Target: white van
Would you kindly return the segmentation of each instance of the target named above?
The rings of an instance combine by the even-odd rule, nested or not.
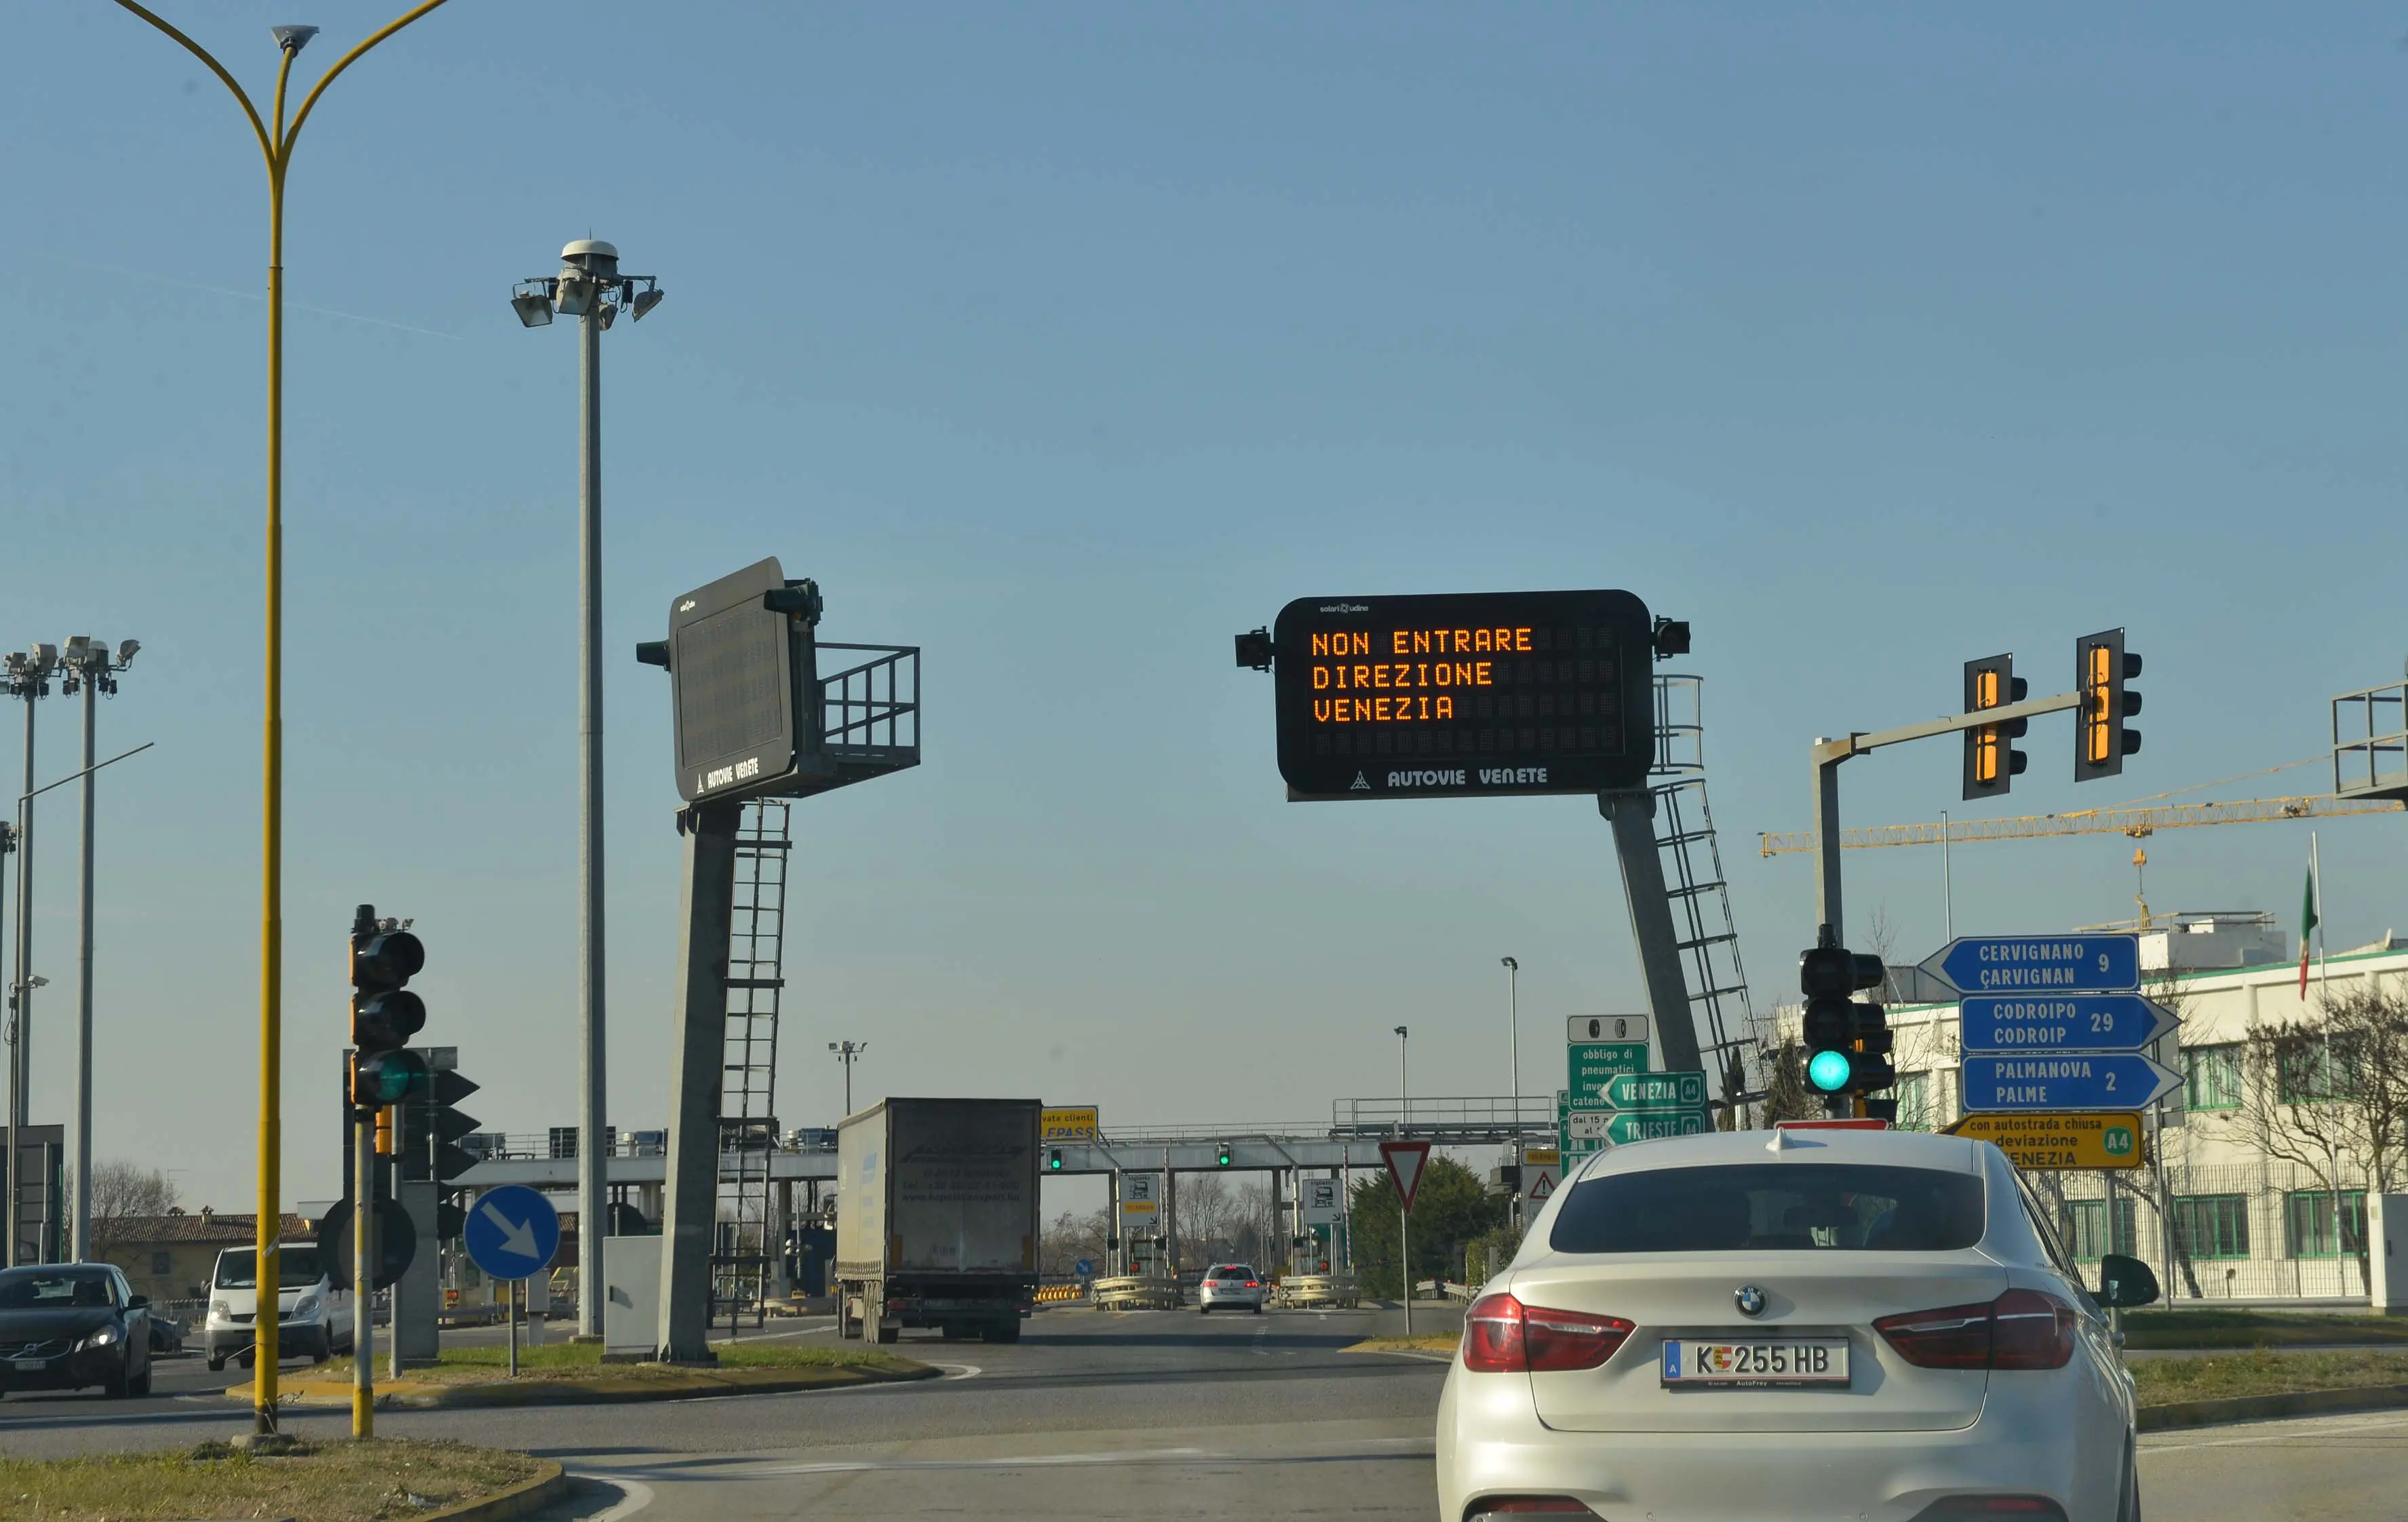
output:
[[[306,1356],[320,1364],[336,1353],[351,1351],[351,1296],[349,1280],[337,1281],[330,1274],[314,1242],[288,1242],[280,1244],[280,1355],[283,1357]],[[257,1276],[252,1247],[222,1250],[213,1272],[204,1334],[208,1368],[221,1371],[230,1357],[251,1365],[256,1311]]]

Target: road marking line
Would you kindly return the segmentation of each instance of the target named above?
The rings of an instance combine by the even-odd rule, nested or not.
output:
[[[621,1522],[648,1507],[654,1499],[654,1493],[651,1487],[638,1481],[618,1477],[607,1472],[571,1472],[574,1476],[610,1485],[624,1491],[624,1498],[609,1509],[592,1518],[587,1522]]]
[[[882,1472],[970,1471],[1039,1467],[1078,1467],[1198,1460],[1224,1460],[1236,1456],[1222,1451],[1185,1447],[1144,1450],[1004,1457],[990,1458],[894,1460],[838,1460],[744,1469],[736,1478],[745,1478]]]

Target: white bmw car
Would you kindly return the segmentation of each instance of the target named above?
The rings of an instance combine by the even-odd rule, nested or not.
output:
[[[1513,1262],[1473,1304],[1440,1403],[1436,1444],[1440,1522],[1535,1522],[1545,1516],[1620,1522],[2139,1522],[2132,1384],[2114,1350],[2107,1319],[2001,1151],[1987,1142],[1904,1132],[1823,1129],[1740,1132],[1633,1144],[1596,1156],[1541,1211]],[[2126,1307],[2156,1299],[2155,1277],[2136,1259],[2108,1257],[2100,1295]]]

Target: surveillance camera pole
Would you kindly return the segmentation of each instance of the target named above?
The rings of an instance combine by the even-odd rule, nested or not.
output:
[[[113,673],[123,667],[111,661],[106,643],[87,640],[76,659],[71,679],[80,685],[82,696],[81,838],[79,882],[79,998],[74,1194],[70,1261],[92,1261],[91,1212],[93,1164],[93,1078],[95,792],[96,773],[95,728],[96,700],[103,691],[114,692]]]

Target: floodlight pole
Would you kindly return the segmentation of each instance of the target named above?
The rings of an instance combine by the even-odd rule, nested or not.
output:
[[[579,1263],[592,1267],[580,1271],[578,1337],[598,1341],[603,1337],[604,1295],[588,1291],[602,1288],[608,1203],[605,884],[604,880],[601,629],[601,390],[599,340],[604,302],[598,288],[580,320],[580,1005],[583,1073],[579,1155]],[[589,252],[575,261],[586,267],[607,263],[596,274],[616,274],[616,252],[607,256]]]
[[[18,894],[13,981],[9,984],[8,1155],[7,1160],[7,1265],[15,1268],[22,1261],[23,1200],[22,1153],[30,1105],[30,1015],[34,986],[30,970],[33,922],[30,911],[33,830],[30,806],[22,807],[15,832]],[[23,794],[35,791],[36,700],[47,694],[46,674],[29,669],[17,686],[24,704]],[[33,1261],[42,1256],[37,1247]]]
[[[260,1079],[257,1158],[256,1269],[261,1285],[278,1283],[281,1211],[280,1146],[282,742],[281,704],[282,609],[281,467],[282,247],[284,188],[296,137],[321,96],[333,80],[372,48],[446,2],[426,0],[362,41],[340,58],[314,85],[288,123],[284,105],[292,65],[317,29],[309,26],[273,27],[280,56],[273,105],[273,134],[246,92],[221,63],[186,35],[134,0],[116,1],[186,49],[226,85],[244,112],[265,161],[268,180],[270,260],[268,268],[263,758]],[[270,1436],[278,1431],[279,1318],[266,1316],[254,1323],[253,1432]]]

